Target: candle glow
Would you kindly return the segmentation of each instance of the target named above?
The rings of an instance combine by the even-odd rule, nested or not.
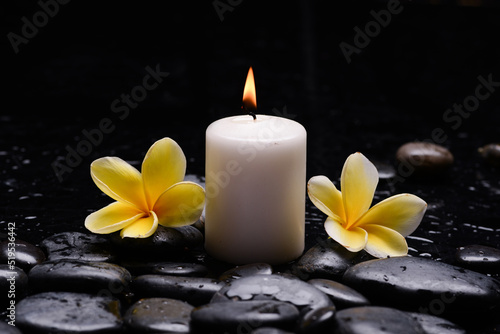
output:
[[[250,67],[247,76],[244,88],[243,97],[243,105],[245,110],[252,111],[256,110],[257,108],[256,92],[254,76],[252,67]]]

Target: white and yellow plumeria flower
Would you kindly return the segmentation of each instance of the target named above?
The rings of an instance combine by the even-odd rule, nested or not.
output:
[[[356,252],[364,249],[370,254],[378,258],[407,255],[408,247],[404,237],[410,234],[418,227],[427,208],[426,202],[413,194],[401,194],[393,196],[382,201],[370,208],[379,178],[377,169],[362,153],[354,153],[349,156],[344,164],[341,176],[341,191],[337,190],[334,184],[325,176],[316,176],[311,178],[308,183],[308,195],[315,206],[328,216],[324,224],[326,232],[329,236],[352,252]]]
[[[164,138],[154,143],[148,151],[142,164],[142,174],[135,168],[120,158],[114,157],[105,157],[95,160],[91,165],[91,176],[98,188],[117,201],[87,216],[85,223],[86,228],[92,232],[102,234],[110,233],[121,230],[121,237],[144,238],[149,237],[156,231],[158,224],[171,227],[176,227],[193,224],[201,215],[205,201],[205,192],[201,186],[192,182],[184,182],[186,166],[186,159],[179,145],[170,138]]]

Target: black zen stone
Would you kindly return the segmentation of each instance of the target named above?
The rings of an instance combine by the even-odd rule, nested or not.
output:
[[[395,309],[385,307],[365,306],[342,310],[337,312],[336,316],[335,333],[348,334],[399,334],[403,333],[408,334],[426,334],[419,322],[406,313]]]
[[[48,260],[53,261],[62,259],[103,262],[112,261],[115,259],[114,253],[111,249],[107,237],[94,234],[88,234],[77,232],[66,232],[57,234],[45,239],[41,242],[41,246],[46,249],[48,256]]]
[[[500,302],[500,284],[492,278],[485,275],[458,267],[428,259],[413,257],[397,257],[384,259],[373,260],[358,264],[346,271],[343,279],[346,284],[361,292],[374,303],[397,306],[404,308],[415,309],[424,313],[439,306],[440,312],[463,311],[471,312],[488,310]]]
[[[312,309],[324,307],[333,305],[331,301],[326,294],[309,284],[298,279],[277,275],[255,275],[235,280],[225,286],[215,294],[211,303],[224,302],[231,300],[239,301],[254,300],[272,300],[289,302],[294,305],[302,311],[306,312]]]
[[[486,273],[496,273],[500,272],[500,249],[495,248],[486,246],[478,245],[468,245],[470,246],[461,247],[457,249],[455,256],[456,264],[462,267]]]
[[[254,264],[249,264],[235,267],[228,270],[221,274],[222,275],[218,278],[222,281],[228,282],[232,280],[254,275],[261,274],[272,274],[273,272],[271,265],[264,263],[252,263]]]
[[[330,306],[313,310],[312,310],[304,315],[300,322],[299,327],[299,334],[307,334],[326,333],[331,332],[333,325],[334,327],[336,310],[335,306]]]
[[[136,257],[138,258],[128,256],[118,261],[119,265],[127,269],[131,274],[135,276],[148,274],[152,274],[155,267],[159,264],[165,262],[164,260],[152,259],[152,260],[142,257]]]
[[[466,334],[466,331],[459,326],[454,323],[442,318],[435,316],[427,314],[417,313],[407,313],[412,317],[420,323],[426,334]]]
[[[307,282],[320,290],[326,294],[333,302],[337,309],[342,309],[351,307],[362,306],[366,306],[370,304],[369,300],[364,296],[355,290],[341,283],[335,281],[323,279],[312,279]]]
[[[192,226],[186,226],[174,228],[170,227],[165,227],[160,225],[154,233],[153,235],[147,238],[121,238],[121,237],[119,232],[113,233],[110,237],[111,242],[117,246],[123,252],[131,253],[136,256],[139,255],[146,255],[161,258],[171,258],[173,254],[178,255],[175,251],[181,250],[185,248],[193,248],[203,243],[204,236],[199,230]]]
[[[29,274],[30,287],[37,291],[62,291],[85,292],[98,292],[105,291],[111,294],[119,294],[126,291],[131,280],[131,274],[124,268],[114,264],[102,262],[88,262],[72,260],[61,260],[57,261],[49,261],[33,267]]]
[[[201,264],[189,263],[167,262],[163,262],[155,265],[152,269],[152,274],[158,274],[176,276],[203,277],[208,273],[208,268]]]
[[[223,285],[220,281],[208,278],[188,277],[183,277],[159,275],[144,275],[136,277],[132,282],[132,289],[136,296],[141,297],[159,297],[177,299],[185,301],[192,305],[198,306],[208,303],[214,295]]]
[[[254,329],[260,327],[269,326],[292,330],[299,315],[298,309],[290,303],[266,300],[260,300],[258,301],[233,301],[222,303],[213,303],[194,309],[192,313],[192,326],[196,333],[222,333],[227,331],[233,333],[249,333]]]
[[[368,259],[374,259],[364,251],[356,253],[349,251],[339,244],[331,239],[327,239],[310,248],[292,267],[292,273],[303,280],[307,280],[315,278],[323,278],[336,280],[340,279],[345,271],[353,265]]]
[[[38,247],[32,244],[22,240],[16,239],[14,248],[15,254],[15,265],[20,268],[27,272],[35,265],[43,262],[46,258],[44,252]],[[9,241],[0,242],[0,263],[7,263],[9,256],[9,248]]]
[[[191,312],[194,307],[185,302],[173,299],[163,298],[146,298],[138,301],[128,309],[124,316],[124,321],[127,327],[134,332],[140,332],[182,333],[189,333],[190,329]]]
[[[20,327],[24,333],[114,333],[119,331],[122,327],[122,320],[120,314],[120,305],[119,301],[113,298],[89,295],[89,294],[66,292],[46,292],[27,297],[17,304],[16,325]]]
[[[10,305],[11,301],[18,301],[22,298],[27,294],[28,284],[28,277],[26,273],[21,269],[17,267],[11,267],[6,264],[0,264],[0,294],[1,292],[0,300],[3,305]]]

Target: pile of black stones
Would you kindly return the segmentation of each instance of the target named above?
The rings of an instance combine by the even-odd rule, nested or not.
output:
[[[79,231],[56,233],[35,244],[15,238],[15,267],[11,265],[12,251],[8,233],[0,236],[0,277],[2,315],[8,322],[0,322],[0,333],[14,334],[51,333],[249,333],[255,334],[306,333],[346,334],[411,333],[431,334],[500,333],[500,281],[500,249],[478,244],[464,245],[444,261],[410,249],[410,256],[381,259],[375,259],[365,252],[352,253],[326,236],[311,241],[304,254],[295,261],[280,265],[257,263],[236,266],[218,261],[204,251],[204,220],[202,216],[194,225],[177,228],[160,227],[151,237],[143,239],[120,238],[119,233],[100,235]],[[424,175],[437,171],[446,171],[453,162],[453,156],[444,148],[424,143],[411,143],[401,147],[397,155],[398,162],[415,164],[416,172]],[[319,223],[325,217],[310,217]]]
[[[376,259],[364,252],[352,253],[330,239],[320,241],[292,263],[277,266],[261,263],[236,266],[220,262],[206,254],[203,249],[203,221],[191,225],[179,228],[159,227],[152,237],[145,239],[121,239],[118,233],[105,236],[79,232],[59,233],[43,240],[39,247],[21,240],[16,241],[16,267],[13,272],[7,265],[0,265],[1,286],[4,309],[8,306],[9,277],[15,273],[16,294],[15,327],[1,321],[0,332],[5,333],[291,333],[400,333],[454,334],[472,332],[488,324],[493,332],[500,302],[500,283],[489,273],[500,271],[500,250],[484,246],[473,245],[457,249],[455,265],[420,257],[404,257]],[[0,244],[2,263],[8,256],[8,239]]]

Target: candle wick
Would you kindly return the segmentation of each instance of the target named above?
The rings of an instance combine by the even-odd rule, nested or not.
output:
[[[253,117],[253,120],[256,120],[256,114],[251,110],[245,106],[242,106],[242,108],[245,112]]]

